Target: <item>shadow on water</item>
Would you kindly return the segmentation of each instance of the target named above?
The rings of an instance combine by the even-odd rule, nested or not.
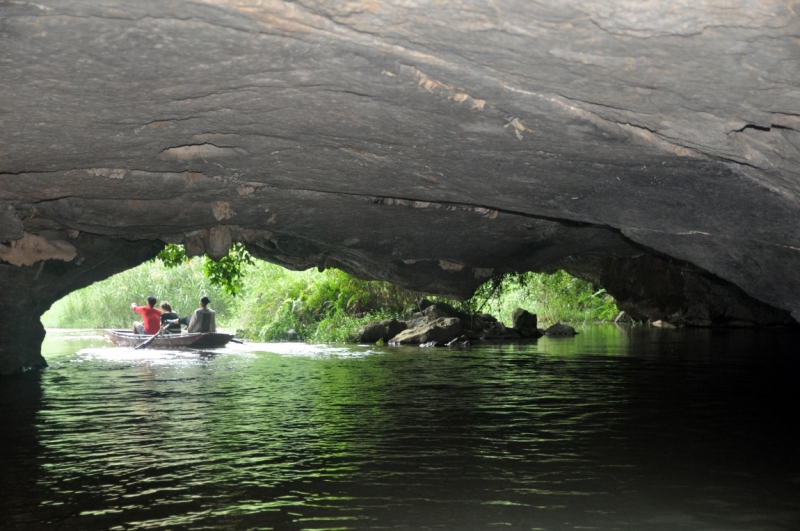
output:
[[[466,350],[261,344],[235,345],[212,352],[113,349],[92,331],[49,333],[44,352],[50,370],[0,382],[4,522],[17,529],[373,529],[568,529],[583,528],[645,530],[706,529],[796,529],[800,521],[800,464],[798,460],[798,334],[760,330],[670,330],[587,326],[573,339],[541,339],[533,344],[477,346]]]
[[[48,491],[38,485],[38,476],[34,466],[42,451],[39,441],[36,419],[42,407],[42,374],[36,370],[23,374],[10,377],[0,375],[0,449],[0,513],[3,526],[8,526],[12,529],[33,529],[39,522],[35,511],[36,503],[31,500],[46,498]]]

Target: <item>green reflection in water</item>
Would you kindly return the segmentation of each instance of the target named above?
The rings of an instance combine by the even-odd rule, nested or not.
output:
[[[35,427],[42,452],[32,463],[45,499],[36,500],[37,517],[57,523],[60,529],[237,528],[296,529],[441,526],[480,527],[500,522],[521,528],[559,529],[566,520],[581,526],[620,527],[611,515],[620,514],[647,530],[648,503],[696,482],[695,499],[708,487],[729,501],[756,488],[732,480],[729,492],[697,473],[717,452],[719,441],[741,441],[740,422],[726,424],[714,412],[738,407],[729,395],[752,371],[727,362],[731,351],[770,344],[754,332],[716,337],[714,331],[670,331],[593,326],[580,328],[577,338],[542,339],[527,345],[478,345],[466,350],[410,348],[338,348],[303,345],[246,345],[204,353],[100,348],[104,343],[91,333],[67,335],[67,344],[47,346],[52,368],[42,375],[42,401]],[[735,452],[727,466],[742,474],[754,472]],[[681,452],[668,452],[673,445],[697,453],[698,461],[686,464]],[[650,459],[653,446],[661,444],[658,461]],[[719,364],[710,370],[706,360],[715,359]],[[789,499],[771,489],[774,499]],[[714,429],[731,436],[715,438]]]

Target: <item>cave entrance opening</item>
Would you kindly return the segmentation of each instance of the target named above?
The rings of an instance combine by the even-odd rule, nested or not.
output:
[[[130,310],[130,303],[143,304],[148,296],[154,295],[160,303],[166,300],[180,316],[191,315],[201,296],[208,296],[217,315],[217,326],[253,341],[357,342],[362,327],[384,319],[409,319],[424,296],[387,282],[360,280],[338,269],[294,271],[255,258],[244,264],[239,284],[233,292],[215,281],[206,268],[207,259],[197,257],[166,266],[161,260],[153,260],[71,293],[58,301],[41,317],[42,324],[48,329],[63,328],[81,329],[129,328],[138,316]],[[480,286],[472,298],[461,302],[435,297],[427,297],[452,304],[464,311],[489,313],[510,327],[514,310],[521,308],[538,315],[542,324],[611,321],[619,313],[614,299],[598,286],[560,271],[549,274],[532,272],[497,276]]]
[[[469,303],[472,309],[493,315],[508,326],[512,326],[512,315],[516,309],[523,309],[537,315],[540,323],[552,325],[558,323],[579,324],[593,322],[608,322],[614,320],[620,313],[615,300],[602,286],[573,276],[561,269],[549,273],[534,272],[510,273],[493,277],[478,288]]]

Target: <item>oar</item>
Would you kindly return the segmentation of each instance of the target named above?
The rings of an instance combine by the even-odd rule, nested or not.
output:
[[[164,332],[170,325],[170,323],[163,325],[158,332],[148,339],[135,347],[135,350],[146,348],[153,340]]]

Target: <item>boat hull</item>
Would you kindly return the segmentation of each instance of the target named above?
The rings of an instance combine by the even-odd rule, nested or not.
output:
[[[188,334],[163,334],[155,338],[145,348],[177,349],[175,348],[215,348],[224,346],[234,337],[230,334],[218,333],[192,333]],[[105,335],[109,339],[117,346],[124,347],[137,347],[154,336],[150,335],[136,334],[126,330],[106,330]]]

